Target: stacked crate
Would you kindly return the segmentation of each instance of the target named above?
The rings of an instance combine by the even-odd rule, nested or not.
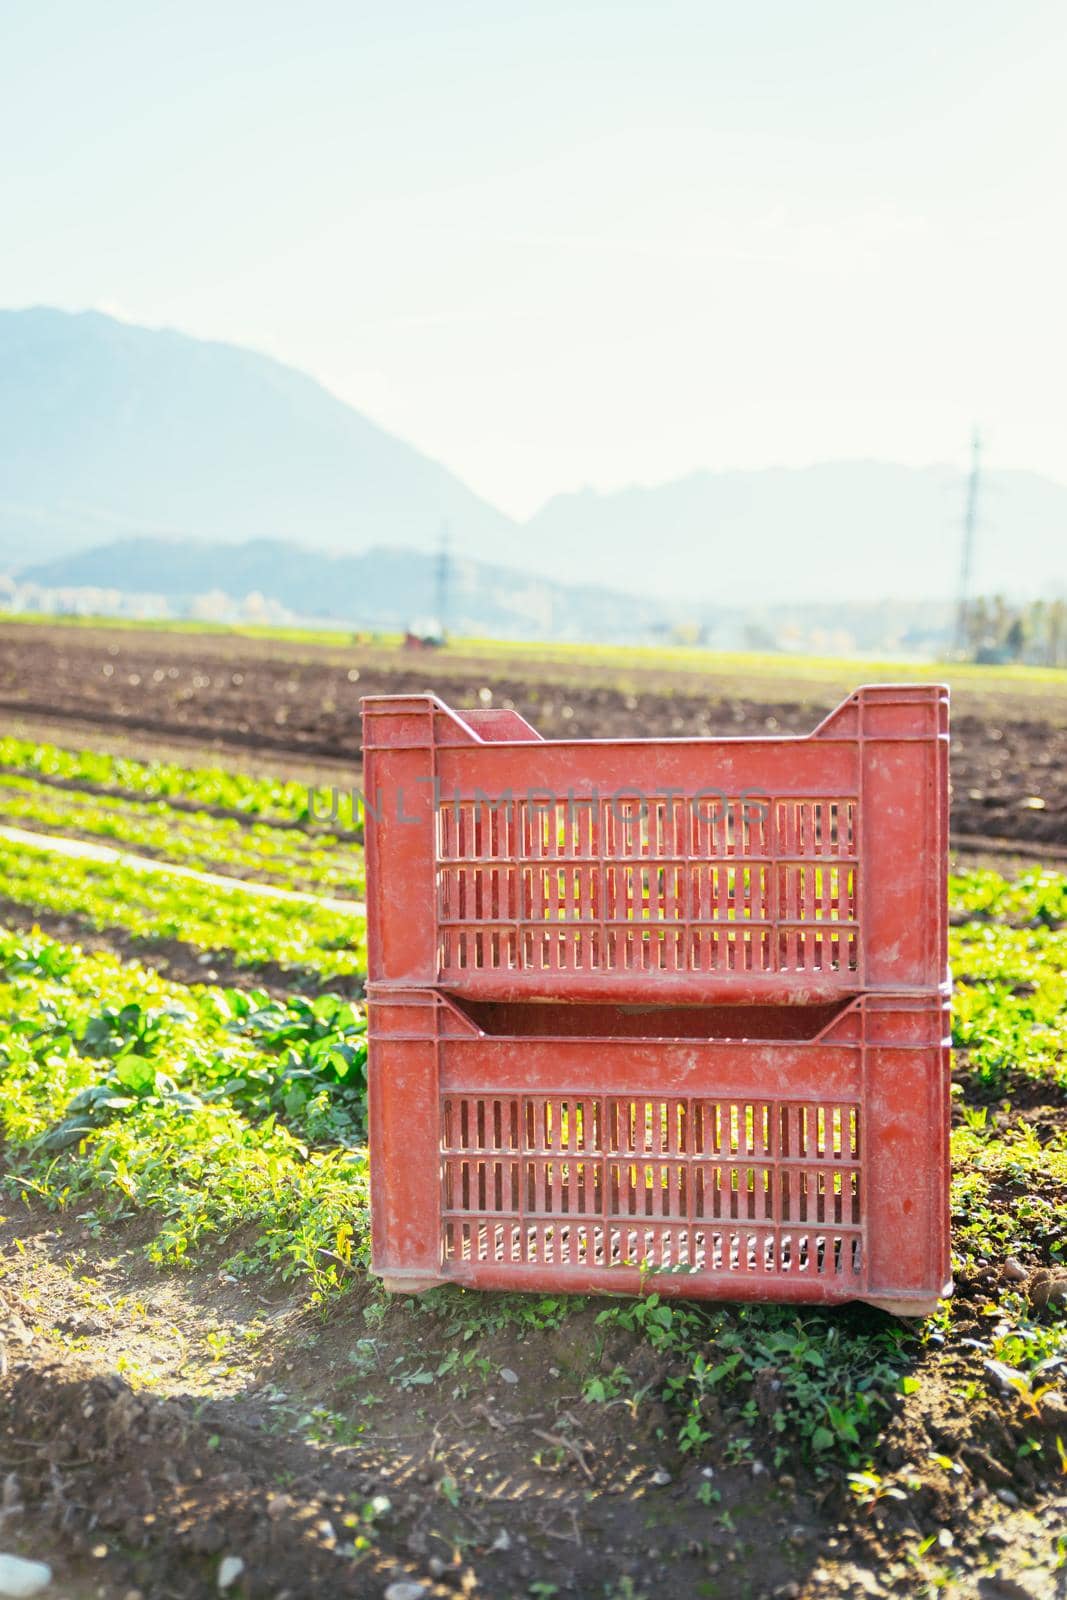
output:
[[[544,740],[513,710],[452,711],[431,695],[368,698],[363,702],[368,903],[371,1181],[374,1267],[390,1289],[414,1292],[447,1280],[471,1287],[662,1294],[785,1301],[867,1300],[905,1314],[925,1313],[948,1288],[948,965],[947,960],[948,693],[940,685],[862,687],[807,737],[640,740]]]

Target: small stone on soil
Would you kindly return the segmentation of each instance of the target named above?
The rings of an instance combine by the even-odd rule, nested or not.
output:
[[[426,1589],[421,1583],[406,1581],[398,1581],[390,1584],[384,1592],[383,1600],[423,1600],[427,1593]]]
[[[8,1554],[0,1554],[0,1596],[7,1597],[11,1600],[25,1600],[44,1591],[52,1583],[52,1571],[47,1565]]]
[[[983,1363],[983,1369],[995,1388],[1002,1394],[1009,1395],[1019,1392],[1017,1386],[1020,1382],[1025,1384],[1024,1376],[1019,1370],[993,1359],[986,1359]]]
[[[499,1375],[502,1381],[509,1384],[517,1384],[519,1381],[518,1375],[511,1369],[506,1367],[501,1369]]]
[[[217,1586],[220,1591],[224,1591],[232,1586],[244,1571],[244,1561],[239,1557],[230,1555],[223,1558],[219,1566],[217,1577]]]

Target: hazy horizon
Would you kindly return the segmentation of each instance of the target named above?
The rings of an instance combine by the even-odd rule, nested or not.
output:
[[[521,523],[531,520],[557,496],[589,494],[602,496],[663,488],[682,479],[705,475],[817,471],[825,467],[866,465],[907,467],[919,471],[966,473],[970,464],[969,453],[957,460],[945,458],[909,462],[893,460],[887,456],[824,456],[797,462],[769,460],[742,467],[726,462],[713,466],[697,465],[670,478],[631,478],[603,486],[583,481],[550,491],[525,514],[512,514],[505,506],[484,496],[488,503]],[[205,338],[172,324],[146,324],[102,308],[92,306],[69,308],[30,303],[18,306],[0,306],[0,312],[56,311],[73,316],[97,314],[136,329],[173,334],[205,344],[234,345],[234,341],[217,337]],[[1067,459],[1062,475],[1021,464],[1009,466],[990,460],[985,449],[984,476],[992,472],[1027,472],[1067,488]],[[350,405],[378,427],[387,427],[382,418],[361,409],[314,373],[303,372],[322,386],[332,397]],[[417,440],[397,433],[393,436],[437,462],[464,481],[463,474],[454,463],[433,457]],[[245,345],[235,345],[301,373],[303,369],[272,352]]]
[[[526,14],[478,0],[447,13],[421,0],[380,11],[324,0],[314,23],[278,4],[170,8],[110,0],[88,13],[68,0],[46,9],[18,0],[6,10],[0,103],[6,234],[0,265],[0,304],[87,308],[264,351],[318,378],[333,393],[445,465],[496,506],[525,517],[556,492],[661,483],[694,472],[860,459],[964,467],[973,423],[981,424],[990,465],[1064,477],[1066,330],[1061,304],[1067,240],[1058,194],[1067,142],[1061,104],[1067,69],[1067,14],[1047,0],[1026,0],[1007,17],[992,0],[875,12],[829,0],[814,15],[773,0],[752,11],[682,0],[652,10],[589,2]]]

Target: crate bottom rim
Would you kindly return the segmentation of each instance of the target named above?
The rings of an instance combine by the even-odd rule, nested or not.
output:
[[[955,1284],[950,1277],[937,1288],[894,1293],[892,1289],[865,1289],[829,1283],[738,1282],[733,1275],[701,1274],[697,1282],[691,1274],[661,1273],[611,1268],[607,1280],[603,1271],[572,1275],[567,1283],[538,1267],[527,1272],[513,1267],[487,1273],[485,1269],[430,1272],[422,1268],[371,1268],[387,1294],[417,1296],[445,1286],[501,1293],[510,1292],[625,1299],[642,1298],[654,1292],[665,1298],[717,1301],[726,1304],[790,1304],[816,1306],[868,1305],[896,1318],[920,1320],[935,1313],[941,1303],[952,1296]]]

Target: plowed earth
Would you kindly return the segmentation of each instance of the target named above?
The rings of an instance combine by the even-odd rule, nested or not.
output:
[[[465,656],[458,650],[418,653],[354,645],[348,649],[233,636],[8,624],[0,626],[0,715],[11,729],[38,730],[56,742],[145,753],[196,748],[287,777],[316,772],[356,780],[360,761],[359,697],[363,694],[434,692],[452,706],[515,706],[548,738],[807,733],[856,685],[854,663],[839,677],[807,678],[784,658],[780,672],[747,677],[657,665],[638,656],[628,665],[592,660],[588,664],[500,652]],[[953,688],[953,831],[961,846],[992,839],[1052,860],[1067,852],[1067,692],[1056,683],[1022,684],[992,674],[987,684],[972,673]]]
[[[244,1563],[230,1593],[276,1600],[382,1596],[393,1582],[417,1585],[424,1596],[547,1597],[779,1597],[928,1592],[905,1553],[929,1527],[955,1528],[952,1594],[1053,1599],[1066,1496],[1050,1489],[1016,1449],[1023,1436],[1053,1441],[1062,1417],[1034,1418],[990,1398],[962,1404],[949,1366],[899,1407],[882,1438],[886,1459],[923,1461],[938,1451],[961,1462],[959,1478],[931,1464],[907,1507],[857,1511],[836,1482],[770,1465],[774,1439],[765,1421],[756,1421],[756,1461],[730,1460],[738,1418],[713,1406],[719,1439],[695,1459],[677,1453],[667,1413],[660,1404],[593,1406],[581,1400],[583,1375],[623,1359],[635,1385],[661,1386],[670,1365],[647,1347],[600,1335],[592,1306],[536,1337],[487,1331],[478,1347],[485,1366],[457,1391],[451,1379],[422,1386],[413,1374],[433,1371],[449,1351],[447,1319],[402,1301],[368,1326],[358,1290],[323,1323],[278,1292],[206,1270],[166,1277],[145,1264],[137,1229],[96,1241],[84,1229],[28,1212],[0,1226],[0,1463],[4,1476],[0,1547],[52,1562],[58,1596],[195,1600],[212,1595],[227,1556]],[[978,1283],[961,1287],[977,1307],[987,1290]]]

